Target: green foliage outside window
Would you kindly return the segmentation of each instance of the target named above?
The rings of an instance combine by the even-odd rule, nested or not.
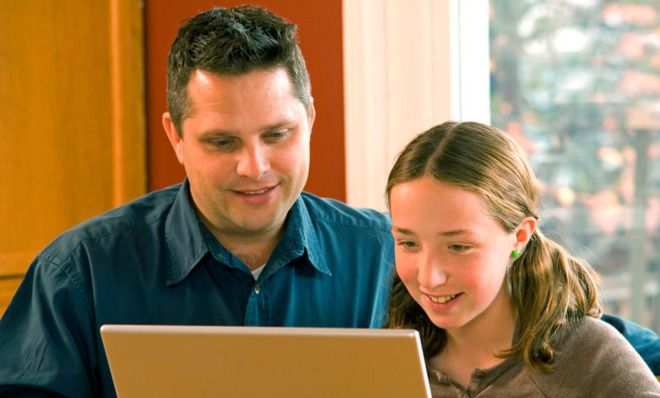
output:
[[[542,184],[543,204],[541,226],[547,234],[590,262],[603,278],[603,294],[606,310],[637,321],[660,332],[660,0],[634,1],[574,0],[491,0],[490,37],[491,59],[491,103],[492,123],[511,134],[526,150]]]

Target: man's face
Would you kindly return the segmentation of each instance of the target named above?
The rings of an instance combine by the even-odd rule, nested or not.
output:
[[[314,117],[314,109],[310,105],[309,116],[304,106],[295,96],[289,76],[282,67],[234,76],[219,75],[201,70],[194,71],[187,88],[191,106],[190,115],[183,120],[181,138],[176,131],[168,113],[163,116],[163,123],[180,162],[184,167],[189,180],[192,198],[204,222],[216,236],[236,239],[274,236],[280,231],[289,210],[301,192],[308,176],[310,135]]]

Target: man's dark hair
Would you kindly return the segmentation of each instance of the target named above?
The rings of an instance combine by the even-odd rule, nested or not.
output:
[[[308,72],[298,43],[296,26],[264,8],[253,6],[240,6],[231,8],[215,8],[201,13],[185,21],[172,45],[168,60],[167,83],[167,93],[168,107],[172,120],[179,134],[183,133],[181,128],[184,118],[189,116],[190,104],[187,88],[192,73],[199,69],[222,75],[237,76],[257,70],[265,70],[278,67],[284,67],[288,73],[294,89],[294,94],[302,103],[308,112],[311,102],[311,90]]]

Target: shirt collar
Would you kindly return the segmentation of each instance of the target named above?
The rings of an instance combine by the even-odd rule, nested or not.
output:
[[[184,279],[210,250],[203,237],[200,220],[194,208],[189,192],[189,183],[187,178],[181,186],[165,222],[165,238],[169,255],[167,267],[167,285],[172,285],[178,283]],[[332,275],[323,255],[308,209],[303,199],[300,195],[288,213],[285,234],[277,247],[273,257],[276,264],[270,267],[273,271],[306,252],[310,264],[319,271],[328,275]]]
[[[331,276],[332,274],[328,266],[317,236],[309,211],[305,202],[301,194],[296,201],[289,212],[285,231],[282,239],[276,248],[273,256],[273,264],[270,265],[270,272],[273,272],[290,261],[306,253],[308,260],[314,268],[323,273]]]
[[[189,192],[189,183],[187,178],[181,186],[165,221],[165,237],[168,252],[167,277],[166,282],[168,286],[179,282],[185,278],[199,261],[208,253],[208,249],[202,237],[198,216],[194,209]]]

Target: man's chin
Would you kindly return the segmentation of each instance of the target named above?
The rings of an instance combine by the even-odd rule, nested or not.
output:
[[[233,227],[229,230],[233,230],[235,235],[253,236],[258,237],[256,236],[266,235],[278,231],[282,228],[284,218],[280,222],[274,217],[266,217],[255,219],[248,214],[247,216],[240,220],[235,220]]]
[[[257,237],[263,235],[267,235],[279,232],[282,228],[286,219],[290,206],[285,209],[281,206],[248,207],[238,206],[229,206],[224,215],[219,214],[218,232],[225,235],[231,235],[248,237],[251,236]]]

